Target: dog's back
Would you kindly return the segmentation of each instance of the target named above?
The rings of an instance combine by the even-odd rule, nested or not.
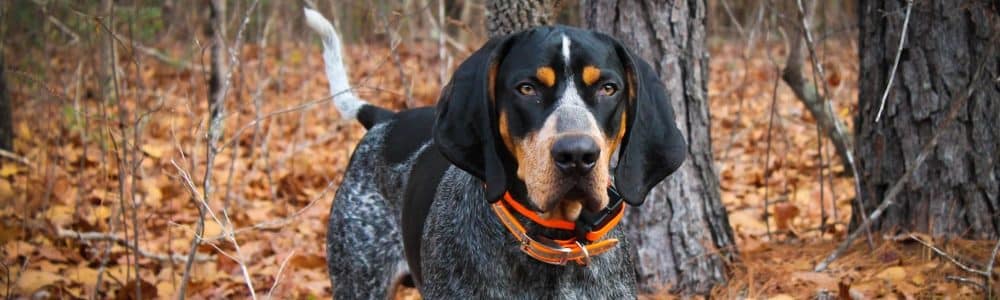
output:
[[[350,299],[364,297],[379,299],[385,298],[400,280],[406,280],[409,272],[404,258],[400,226],[402,206],[402,195],[409,180],[408,175],[413,168],[417,152],[429,142],[430,128],[425,125],[433,122],[433,111],[429,109],[417,109],[398,113],[374,125],[360,142],[355,150],[342,183],[336,194],[330,214],[327,237],[327,249],[328,269],[337,299]]]

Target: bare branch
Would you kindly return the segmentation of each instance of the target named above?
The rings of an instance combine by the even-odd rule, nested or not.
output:
[[[142,256],[162,262],[169,263],[182,263],[187,262],[187,256],[178,254],[170,255],[156,253],[136,247],[130,241],[118,236],[102,232],[80,232],[61,228],[57,228],[57,236],[60,238],[69,238],[87,242],[94,241],[110,241],[133,250]],[[194,256],[194,261],[210,261],[214,259],[210,256],[201,255]]]
[[[987,294],[987,299],[992,299],[992,279],[993,269],[996,262],[996,258],[1000,249],[1000,240],[998,240],[994,246],[989,260],[986,266],[986,273],[985,277]]]
[[[976,288],[981,291],[985,289],[987,289],[983,284],[971,279],[966,278],[958,276],[950,275],[949,275],[945,277],[948,281],[949,280],[955,281],[959,283],[969,285]],[[988,289],[988,293],[991,292]],[[986,299],[990,299],[988,296]]]
[[[921,244],[930,249],[939,255],[947,259],[954,264],[960,268],[968,272],[976,274],[982,276],[988,276],[989,273],[969,266],[959,261],[955,258],[944,251],[938,248],[931,243],[923,240],[914,234],[911,233],[907,236],[911,239]]]
[[[844,126],[834,113],[829,99],[830,93],[825,80],[822,79],[823,95],[819,94],[817,87],[821,80],[816,78],[817,72],[820,78],[825,78],[824,72],[816,54],[814,42],[809,27],[808,16],[802,4],[801,0],[797,0],[800,25],[797,29],[802,33],[802,37],[796,36],[791,39],[790,49],[785,68],[782,73],[782,78],[801,102],[807,107],[816,120],[817,126],[821,128],[831,140],[844,166],[853,175],[855,186],[855,201],[859,207],[866,207],[864,199],[860,189],[860,178],[852,150],[852,142],[847,134],[843,131]],[[802,61],[802,42],[804,38],[813,66],[814,84],[809,84],[802,74]],[[870,231],[866,229],[866,236],[870,248],[874,248],[874,243]],[[860,219],[865,222],[866,216],[862,214]]]
[[[31,168],[35,168],[35,165],[29,160],[25,157],[17,154],[13,152],[2,149],[0,149],[0,157],[7,158],[16,162],[22,164]]]
[[[882,97],[878,112],[877,111],[875,122],[879,122],[884,109],[887,98],[892,86],[901,55],[902,49],[904,48],[908,25],[914,0],[907,0],[907,4],[905,17],[902,29],[898,48],[896,54],[893,65],[890,71],[890,77]]]
[[[283,271],[285,268],[288,262],[295,254],[295,250],[292,250],[281,263],[278,270],[273,283],[267,294],[266,299],[271,300],[274,291],[282,278]]]

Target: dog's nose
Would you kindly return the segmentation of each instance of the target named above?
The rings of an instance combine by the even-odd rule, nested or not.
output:
[[[600,153],[600,149],[595,141],[591,137],[585,136],[567,136],[561,138],[555,142],[551,150],[551,154],[557,167],[563,174],[572,175],[586,175],[593,169]]]

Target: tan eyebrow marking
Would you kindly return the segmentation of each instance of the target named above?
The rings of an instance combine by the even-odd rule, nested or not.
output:
[[[588,86],[594,84],[599,79],[601,71],[597,68],[593,66],[584,67],[582,75],[583,83]]]
[[[554,70],[550,67],[545,66],[537,69],[535,74],[538,80],[543,84],[548,87],[554,86],[555,82],[555,74]]]

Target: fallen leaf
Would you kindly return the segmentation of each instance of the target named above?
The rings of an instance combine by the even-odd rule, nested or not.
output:
[[[61,275],[53,273],[34,270],[28,270],[21,274],[20,278],[17,282],[17,287],[19,291],[25,294],[30,294],[45,286],[52,285],[64,278]]]
[[[146,202],[145,203],[155,208],[158,208],[162,206],[163,193],[158,185],[157,185],[155,180],[148,179],[141,181],[141,192],[146,196],[142,199]]]
[[[18,123],[17,128],[17,137],[18,139],[27,140],[34,140],[33,136],[32,131],[30,127],[27,122],[23,121]]]
[[[894,283],[896,283],[905,278],[906,272],[904,268],[899,266],[895,266],[886,269],[880,272],[876,276],[877,278],[885,280]]]
[[[289,264],[301,268],[319,268],[326,265],[326,260],[323,255],[313,254],[299,254],[294,256],[290,259]]]
[[[58,227],[63,227],[73,222],[73,214],[76,210],[68,205],[57,204],[50,207],[46,212],[45,217]]]
[[[792,274],[792,278],[805,282],[812,283],[821,288],[832,290],[836,288],[839,281],[835,278],[826,273],[818,272],[803,272],[795,272]]]
[[[61,251],[61,249],[58,249],[49,245],[43,245],[37,248],[39,255],[51,261],[64,262],[68,261],[65,255]]]
[[[767,298],[770,300],[795,300],[796,298],[786,294],[780,294]]]
[[[790,224],[793,218],[799,215],[799,208],[795,205],[787,202],[783,202],[776,205],[774,209],[774,215],[776,226],[778,230],[787,230],[790,228]]]
[[[145,143],[141,148],[142,152],[149,156],[153,158],[161,158],[165,152],[169,149],[167,146],[159,144],[149,143]]]
[[[213,220],[206,220],[204,223],[203,239],[211,239],[220,236],[222,233],[222,226],[218,223]]]
[[[20,170],[15,164],[9,163],[7,163],[0,167],[0,177],[8,177],[17,174]]]
[[[11,256],[25,256],[31,254],[35,251],[36,247],[24,241],[18,240],[4,245],[4,250],[6,255]]]
[[[97,270],[86,266],[84,263],[75,267],[64,270],[63,274],[65,278],[73,282],[81,283],[83,285],[87,286],[91,286],[95,285],[98,273]]]
[[[14,196],[14,192],[12,187],[10,183],[7,179],[0,178],[0,199],[10,199]]]
[[[129,281],[122,289],[117,292],[115,299],[118,300],[137,300],[136,296],[136,289],[141,286],[141,292],[143,293],[143,297],[148,297],[144,295],[157,295],[158,293],[156,286],[144,280],[138,282],[133,279]]]

